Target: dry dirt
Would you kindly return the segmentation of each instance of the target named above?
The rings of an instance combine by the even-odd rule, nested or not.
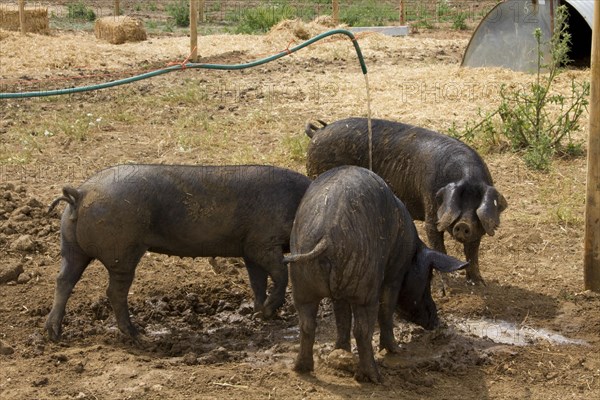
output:
[[[304,171],[302,156],[293,151],[292,143],[303,143],[303,124],[318,117],[329,121],[353,115],[366,115],[365,83],[348,40],[328,41],[265,66],[241,72],[195,70],[172,74],[109,90],[52,98],[0,101],[0,357],[0,399],[64,398],[95,399],[229,398],[318,399],[347,398],[466,399],[600,399],[600,295],[583,291],[582,262],[585,159],[557,160],[548,174],[529,171],[515,154],[484,154],[498,188],[510,202],[497,235],[483,241],[481,264],[487,287],[469,286],[460,273],[448,278],[449,294],[443,298],[435,281],[434,294],[444,326],[432,333],[398,320],[395,333],[403,348],[401,355],[377,354],[385,384],[357,384],[342,357],[330,356],[335,333],[330,306],[326,302],[319,313],[315,374],[299,375],[291,370],[298,343],[297,318],[289,297],[277,318],[268,322],[253,317],[251,293],[244,268],[237,260],[219,259],[213,266],[205,259],[183,259],[147,254],[140,263],[129,297],[133,321],[144,331],[145,341],[136,345],[119,333],[105,294],[107,275],[102,265],[94,261],[77,285],[68,305],[62,341],[48,342],[43,325],[50,308],[59,264],[59,212],[46,213],[47,206],[65,184],[77,185],[101,167],[126,162],[206,164],[268,163]],[[532,77],[506,70],[463,70],[458,67],[469,34],[450,32],[421,33],[402,39],[370,34],[359,39],[368,64],[373,115],[426,126],[442,131],[476,117],[478,109],[492,109],[500,83],[525,84]],[[77,85],[113,78],[187,57],[187,38],[153,38],[143,43],[114,46],[98,42],[88,33],[61,32],[47,37],[0,32],[0,75],[2,91]],[[285,48],[294,35],[283,31],[263,36],[207,36],[200,39],[200,54],[209,62],[245,62]],[[589,79],[589,70],[565,72],[557,89],[568,89],[569,79]],[[565,336],[562,343],[554,337],[535,338],[546,330]],[[501,335],[522,345],[498,343]],[[458,246],[450,244],[450,253],[461,256]],[[77,135],[82,120],[86,128]],[[503,321],[514,325],[489,325]],[[578,135],[585,140],[585,128]]]

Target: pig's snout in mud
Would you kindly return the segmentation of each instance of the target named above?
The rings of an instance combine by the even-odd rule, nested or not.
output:
[[[472,229],[471,225],[465,222],[459,222],[454,225],[452,230],[452,234],[454,238],[461,242],[468,242],[472,240],[474,230]]]

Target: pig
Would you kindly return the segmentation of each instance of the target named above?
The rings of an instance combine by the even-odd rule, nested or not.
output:
[[[297,372],[313,371],[314,365],[312,352],[315,336],[317,310],[321,299],[328,297],[333,300],[337,331],[336,347],[350,352],[350,329],[354,317],[353,333],[358,347],[359,363],[355,378],[360,381],[381,382],[381,377],[374,359],[371,342],[376,318],[380,328],[380,347],[390,352],[398,352],[399,348],[393,334],[393,313],[397,307],[404,318],[430,329],[438,325],[437,309],[431,295],[430,284],[433,269],[444,272],[450,272],[465,268],[467,264],[444,254],[430,249],[419,239],[413,220],[403,204],[380,177],[367,169],[355,166],[341,166],[323,173],[310,185],[298,208],[290,237],[290,253],[284,259],[289,265],[293,301],[298,314],[300,329],[300,348],[294,367]]]
[[[90,262],[97,258],[109,272],[107,295],[114,311],[119,330],[134,339],[139,333],[130,320],[127,298],[137,264],[147,251],[182,257],[243,257],[245,262],[254,296],[254,309],[268,319],[283,303],[288,280],[287,268],[283,261],[283,253],[289,251],[289,238],[296,210],[311,181],[305,176],[290,170],[268,166],[119,165],[104,170],[91,177],[77,189],[67,186],[63,188],[63,196],[56,199],[50,206],[50,211],[61,201],[67,202],[61,221],[61,268],[58,275],[53,305],[46,322],[46,330],[52,340],[59,340],[66,304],[73,288]],[[273,280],[273,288],[267,298],[268,275]]]
[[[372,119],[372,169],[386,181],[394,192],[405,204],[414,220],[425,221],[425,231],[429,244],[433,249],[446,253],[444,242],[444,231],[449,232],[451,236],[463,245],[465,257],[470,264],[465,273],[468,281],[477,284],[485,284],[479,265],[479,248],[482,237],[486,234],[493,236],[500,223],[500,215],[507,207],[507,201],[494,185],[488,168],[476,151],[459,140],[427,129],[392,121]],[[307,153],[307,174],[312,178],[325,171],[339,165],[356,165],[369,168],[368,137],[368,124],[366,118],[348,118],[329,124],[319,121],[323,127],[319,129],[313,124],[307,124],[306,133],[311,139]]]

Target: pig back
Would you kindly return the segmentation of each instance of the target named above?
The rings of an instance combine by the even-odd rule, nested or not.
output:
[[[85,182],[79,189],[84,195],[79,211],[79,224],[95,226],[94,235],[125,236],[131,241],[144,244],[152,251],[185,256],[241,256],[248,241],[255,241],[263,245],[268,239],[275,244],[287,244],[295,211],[310,181],[302,175],[289,170],[268,166],[195,166],[161,165],[120,165],[102,171]]]
[[[401,229],[398,201],[383,180],[373,173],[363,168],[348,166],[343,166],[328,171],[319,176],[308,189],[299,207],[294,224],[291,247],[294,254],[309,253],[324,237],[327,242],[327,248],[321,256],[327,259],[330,288],[333,296],[352,296],[376,288],[382,282],[384,272],[392,254],[396,251],[396,245]]]
[[[402,200],[414,219],[423,219],[426,211],[425,207],[439,189],[451,182],[471,179],[492,185],[491,177],[484,162],[476,152],[465,144],[455,139],[433,131],[403,123],[374,119],[372,123],[373,139],[373,171],[385,180],[396,195]],[[317,131],[309,146],[307,154],[307,174],[312,177],[338,165],[357,165],[368,168],[368,127],[366,118],[350,118],[332,123]]]

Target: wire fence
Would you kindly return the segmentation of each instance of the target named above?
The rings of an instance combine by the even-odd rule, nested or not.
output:
[[[339,0],[339,21],[351,26],[390,25],[397,25],[403,22],[418,28],[433,28],[450,24],[460,29],[466,29],[479,22],[500,0],[479,1],[468,0]],[[199,25],[214,25],[213,29],[229,29],[235,32],[237,27],[247,19],[259,20],[264,19],[270,20],[298,18],[307,21],[321,15],[332,15],[332,0],[297,1],[293,0],[196,0],[199,4]],[[50,18],[50,29],[90,29],[94,18],[115,15],[115,0],[72,0],[32,1],[26,0],[26,7],[47,7]],[[189,0],[118,0],[120,13],[139,18],[144,21],[147,29],[158,32],[173,32],[189,23]],[[0,6],[7,5],[17,6],[17,0],[0,0]]]
[[[498,2],[433,0],[404,0],[402,6],[398,0],[390,1],[358,0],[354,1],[339,1],[339,15],[341,22],[351,26],[400,25],[400,9],[407,24],[415,27],[434,28],[443,24],[452,24],[459,17],[464,21],[476,23]],[[198,2],[202,10],[198,25],[200,34],[239,32],[242,25],[248,23],[248,12],[256,19],[288,19],[297,18],[309,21],[318,16],[332,14],[332,0],[294,1],[259,1],[207,0]],[[0,68],[0,92],[11,92],[52,90],[85,84],[95,84],[111,80],[124,79],[136,74],[143,74],[165,66],[154,63],[116,71],[106,68],[74,68],[66,76],[40,78],[4,76]],[[28,9],[37,7],[47,9],[50,23],[50,30],[91,31],[97,18],[115,15],[115,0],[73,0],[29,1],[25,4]],[[119,0],[119,13],[141,19],[150,35],[189,34],[189,21],[178,21],[187,10],[189,18],[189,0],[163,0],[149,1]],[[17,1],[0,0],[0,7],[17,6]]]

